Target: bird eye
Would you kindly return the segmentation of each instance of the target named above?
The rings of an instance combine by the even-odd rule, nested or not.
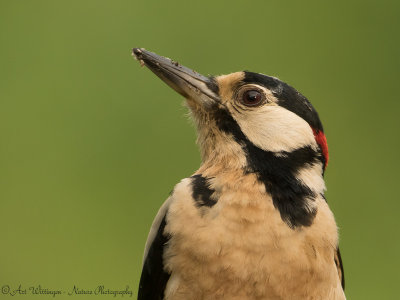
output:
[[[247,106],[257,106],[261,104],[263,102],[264,98],[264,94],[258,90],[247,90],[242,94],[241,101],[242,103]]]

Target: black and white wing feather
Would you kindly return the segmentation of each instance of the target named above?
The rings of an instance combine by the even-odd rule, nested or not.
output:
[[[169,197],[160,209],[152,225],[146,244],[143,263],[143,267],[139,285],[138,300],[163,300],[166,286],[169,279],[170,275],[164,268],[163,255],[165,246],[169,239],[168,235],[164,233],[166,222],[166,216],[168,209],[170,199]]]

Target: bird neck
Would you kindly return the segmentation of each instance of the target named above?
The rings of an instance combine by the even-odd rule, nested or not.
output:
[[[198,133],[198,143],[200,147],[203,163],[197,174],[209,177],[220,177],[229,174],[237,174],[233,176],[226,176],[235,180],[235,187],[238,189],[243,187],[241,178],[248,176],[256,178],[255,182],[264,186],[265,192],[271,196],[274,206],[279,210],[282,219],[289,227],[294,228],[301,226],[310,226],[316,214],[316,199],[322,195],[325,189],[323,177],[323,162],[321,150],[314,145],[307,145],[288,151],[275,152],[262,149],[253,144],[243,132],[238,124],[226,110],[216,109],[212,111],[212,116],[205,114],[199,118],[200,114],[196,114]]]
[[[320,154],[316,149],[310,146],[301,147],[290,152],[272,152],[263,150],[250,143],[240,145],[227,139],[226,144],[222,147],[207,150],[203,152],[203,162],[197,173],[207,178],[216,178],[221,190],[223,185],[234,190],[249,189],[249,184],[258,189],[262,186],[265,193],[271,197],[274,205],[279,211],[282,219],[289,227],[294,228],[301,226],[310,226],[316,214],[316,199],[323,196],[325,189],[325,185],[323,177],[323,165],[319,158]],[[213,145],[219,145],[212,142],[208,141]],[[247,186],[243,185],[245,181]]]

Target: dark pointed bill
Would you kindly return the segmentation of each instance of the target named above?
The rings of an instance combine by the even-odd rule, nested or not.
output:
[[[204,76],[167,58],[148,51],[142,48],[133,48],[133,56],[160,78],[172,88],[186,98],[192,99],[204,105],[208,105],[220,100],[215,92],[218,89],[216,84],[212,78]]]

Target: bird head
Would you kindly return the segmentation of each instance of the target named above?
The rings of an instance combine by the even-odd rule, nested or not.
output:
[[[309,101],[295,89],[277,78],[261,74],[245,71],[219,76],[204,76],[171,60],[140,48],[134,48],[133,56],[184,97],[197,126],[199,144],[203,163],[198,172],[206,172],[211,177],[229,173],[229,170],[240,170],[240,174],[254,176],[271,196],[275,206],[280,212],[282,219],[292,228],[311,225],[316,213],[316,199],[323,197],[325,186],[323,176],[328,160],[328,150],[326,140],[318,114]]]
[[[203,161],[221,159],[234,155],[238,158],[236,162],[243,165],[249,164],[241,158],[240,152],[244,152],[246,158],[252,153],[245,153],[251,150],[248,146],[283,157],[289,153],[299,149],[310,148],[314,150],[324,170],[328,161],[328,150],[326,140],[318,114],[310,102],[295,89],[277,78],[262,74],[244,71],[220,76],[204,76],[169,59],[143,49],[135,48],[132,53],[136,58],[176,91],[186,98],[186,102],[197,125],[199,143],[202,155]],[[236,160],[226,159],[228,164],[232,164]]]

